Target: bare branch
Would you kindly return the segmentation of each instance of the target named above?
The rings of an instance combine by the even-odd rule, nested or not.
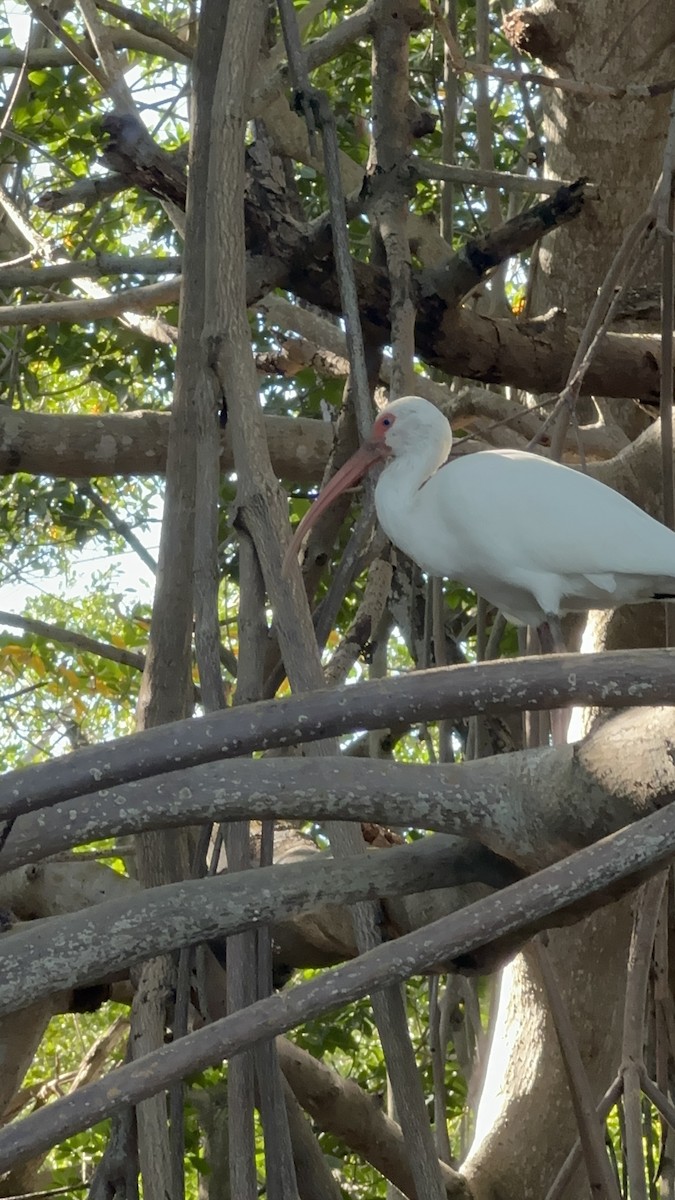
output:
[[[63,44],[71,60],[76,62],[99,83],[102,89],[106,89],[106,75],[84,47],[71,36],[61,25],[49,9],[37,0],[27,0],[27,4],[37,21],[44,25],[47,30]]]
[[[34,266],[22,267],[0,264],[0,288],[18,287],[25,288],[49,286],[67,279],[74,279],[80,276],[95,278],[113,275],[134,274],[150,276],[161,274],[173,275],[180,272],[182,260],[178,257],[160,257],[145,255],[134,256],[97,254],[90,257],[83,257],[75,261],[52,262],[40,267]]]
[[[142,671],[145,659],[143,654],[130,651],[58,625],[0,610],[0,624],[13,626],[47,639],[109,660]]]
[[[611,708],[672,704],[673,650],[640,650],[576,655],[572,654],[505,660],[418,672],[386,680],[374,680],[341,689],[330,689],[232,708],[206,717],[169,723],[95,747],[89,747],[61,758],[7,773],[0,778],[0,820],[90,792],[93,778],[102,788],[209,761],[241,756],[251,751],[310,742],[349,732],[488,712],[536,710],[594,703]]]
[[[536,928],[566,907],[640,873],[653,872],[675,853],[675,812],[672,805],[605,840],[493,896],[488,897],[395,942],[382,945],[346,965],[324,973],[319,978],[263,1000],[244,1010],[218,1021],[117,1070],[105,1078],[0,1131],[0,1171],[16,1165],[128,1104],[158,1093],[175,1079],[219,1063],[222,1059],[382,987],[450,962],[471,963],[478,948],[512,936],[515,929]],[[358,857],[358,870],[363,871],[371,859]],[[166,908],[160,916],[166,928]]]
[[[346,904],[390,894],[403,895],[445,886],[448,865],[454,861],[454,841],[438,837],[337,861],[318,854],[309,868],[306,862],[241,871],[145,889],[47,922],[28,922],[3,940],[3,971],[0,983],[0,1015],[11,1012],[25,1004],[70,986],[90,982],[181,946],[228,936],[339,900]]]
[[[110,0],[96,0],[96,6],[103,11],[125,23],[147,38],[153,39],[171,48],[179,58],[189,61],[192,57],[192,47],[183,39],[159,21],[121,4],[115,3]],[[116,30],[111,29],[109,35],[111,39],[115,38]]]
[[[666,750],[675,717],[671,709],[653,713],[626,712],[601,725],[572,753],[569,747],[520,752],[457,764],[422,765],[377,760],[358,761],[347,755],[311,761],[297,756],[219,761],[93,792],[42,811],[38,822],[30,815],[17,820],[0,855],[0,870],[6,871],[96,839],[157,828],[222,820],[255,819],[369,821],[397,826],[407,825],[470,838],[527,873],[548,864],[670,802],[675,785],[675,771]],[[614,747],[632,734],[640,742],[640,753],[619,756]]]
[[[145,411],[125,413],[77,414],[55,414],[13,410],[0,406],[0,472],[20,471],[75,479],[96,477],[152,475],[165,472],[170,418],[168,413]],[[332,445],[332,425],[311,419],[264,416],[263,424],[275,473],[280,477],[307,484],[320,482]],[[231,471],[234,465],[231,431],[220,432],[222,471]]]
[[[384,1113],[378,1100],[366,1092],[352,1079],[343,1078],[325,1063],[285,1038],[279,1038],[277,1042],[281,1067],[299,1101],[318,1127],[344,1140],[350,1148],[360,1154],[407,1196],[415,1197],[414,1186],[410,1171],[408,1149],[399,1125]],[[441,1162],[439,1166],[448,1198],[471,1200],[466,1184],[460,1174]]]
[[[88,322],[119,315],[125,312],[145,313],[157,307],[177,303],[180,289],[180,277],[167,281],[123,290],[102,298],[75,300],[65,300],[16,306],[0,306],[0,327],[25,326],[31,329],[50,322]]]
[[[69,51],[56,46],[39,46],[29,48],[27,52],[16,47],[0,47],[0,70],[20,69],[26,62],[29,69],[36,69],[68,66],[72,65],[73,57]],[[156,55],[175,62],[183,62],[186,56],[184,47],[180,54],[166,44],[135,31],[111,29],[112,44],[118,49],[129,49]]]
[[[579,80],[558,74],[554,75],[537,72],[520,72],[476,62],[465,58],[443,15],[437,0],[428,0],[435,22],[450,52],[450,59],[456,72],[496,78],[508,83],[519,84],[529,82],[593,99],[619,99],[628,96],[632,99],[648,100],[673,91],[674,81],[659,81],[649,84],[606,85]],[[542,48],[523,45],[522,26],[517,23],[521,13],[507,14],[505,21],[505,32],[508,40],[518,47],[535,53]]]
[[[533,948],[536,964],[545,990],[547,1002],[557,1036],[566,1077],[577,1122],[584,1159],[592,1194],[603,1200],[620,1200],[618,1182],[612,1170],[605,1146],[604,1131],[597,1117],[592,1088],[581,1055],[570,1016],[554,969],[548,955],[542,937],[534,938]]]
[[[454,306],[486,277],[489,272],[510,258],[529,248],[547,232],[576,218],[580,213],[585,199],[586,181],[581,178],[569,187],[560,187],[552,197],[539,202],[478,238],[472,238],[446,263],[435,269],[428,269],[419,276],[422,294],[428,294],[429,287],[450,306]]]
[[[157,563],[144,545],[134,532],[130,524],[120,517],[113,506],[109,504],[91,483],[85,483],[81,488],[81,492],[89,498],[94,506],[108,521],[115,531],[138,556],[148,569],[155,575],[157,569]]]
[[[432,180],[443,180],[483,188],[502,188],[509,192],[528,193],[546,195],[554,195],[562,187],[572,187],[572,181],[563,181],[506,172],[485,170],[436,162],[414,156],[410,161],[410,167],[421,179]],[[592,184],[586,182],[585,189],[587,196],[595,195],[598,189]]]

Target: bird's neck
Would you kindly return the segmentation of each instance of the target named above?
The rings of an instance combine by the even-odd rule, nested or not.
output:
[[[423,486],[436,472],[446,459],[444,448],[432,447],[418,448],[414,454],[397,456],[388,463],[381,475],[376,486],[375,499],[379,520],[390,538],[400,545],[391,529],[394,524],[400,529],[402,522],[406,525],[412,520]]]
[[[405,490],[409,497],[418,491],[430,477],[436,473],[446,460],[449,449],[437,442],[412,448],[409,452],[398,455],[389,461],[380,479],[388,481],[389,485]]]

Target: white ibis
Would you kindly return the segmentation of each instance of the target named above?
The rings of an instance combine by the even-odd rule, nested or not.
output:
[[[287,563],[297,554],[308,530],[338,496],[361,479],[375,463],[386,462],[375,489],[375,504],[380,524],[392,542],[432,576],[448,577],[478,592],[516,624],[537,626],[548,635],[549,648],[564,649],[559,618],[570,611],[616,608],[623,604],[675,597],[675,534],[614,490],[573,469],[530,453],[512,450],[489,450],[447,462],[452,443],[451,426],[441,412],[423,398],[411,396],[396,400],[380,411],[369,438],[333,477],[300,522],[286,556]]]

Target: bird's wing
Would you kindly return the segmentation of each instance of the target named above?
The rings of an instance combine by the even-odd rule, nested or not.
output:
[[[595,576],[596,585],[605,589],[611,575],[622,574],[675,577],[675,534],[613,489],[580,472],[534,455],[516,451],[484,451],[447,464],[429,482],[428,507],[441,509],[445,521],[453,527],[455,539],[472,558],[482,559],[490,553],[505,561],[516,560],[535,570]]]

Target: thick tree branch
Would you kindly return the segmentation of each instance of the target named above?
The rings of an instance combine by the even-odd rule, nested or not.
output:
[[[242,756],[253,751],[316,741],[347,732],[464,716],[480,712],[521,711],[595,703],[612,708],[673,704],[673,650],[643,650],[505,660],[415,672],[408,675],[246,705],[195,719],[173,722],[40,764],[6,773],[0,780],[0,820],[90,792],[92,779],[103,788],[216,759]]]
[[[447,882],[447,867],[455,862],[454,840],[439,837],[337,861],[318,854],[309,870],[307,863],[286,864],[154,887],[46,922],[29,922],[3,941],[3,970],[0,982],[0,1015],[14,1011],[24,1004],[67,987],[93,982],[124,968],[185,945],[222,938],[290,915],[310,912],[325,903],[346,903],[440,888]]]
[[[417,308],[416,350],[427,363],[447,373],[496,384],[509,384],[532,392],[559,392],[564,385],[578,345],[578,333],[569,327],[564,314],[558,311],[527,321],[492,318],[463,307],[458,309],[434,292],[426,295],[420,281],[415,296]],[[659,393],[660,339],[647,335],[607,334],[583,382],[582,393],[657,399]],[[339,314],[340,306],[330,260],[308,261],[306,244],[304,254],[285,251],[289,269],[286,285],[301,298]],[[389,288],[386,276],[367,264],[359,262],[355,264],[361,306],[368,335],[376,343],[386,345],[390,334],[388,323]],[[261,296],[249,295],[251,304]],[[275,261],[282,262],[280,250]]]
[[[281,1067],[296,1096],[318,1127],[345,1141],[351,1150],[360,1154],[407,1196],[414,1198],[416,1194],[410,1172],[408,1151],[400,1126],[384,1113],[378,1099],[367,1093],[352,1079],[344,1078],[326,1064],[285,1038],[278,1038],[277,1045]],[[439,1163],[448,1199],[470,1200],[470,1193],[462,1176],[444,1163]]]
[[[451,374],[498,384],[504,383],[532,391],[561,391],[577,349],[577,336],[560,312],[526,322],[490,318],[464,308],[457,310],[458,291],[446,269],[433,278],[423,273],[415,277],[415,300],[417,307],[416,350],[429,364]],[[257,245],[255,257],[248,257],[247,303],[258,303],[271,287],[286,286],[302,298],[341,315],[341,305],[331,256],[317,251],[325,242],[327,231],[322,223],[311,238],[291,228],[271,209],[266,222],[268,245]],[[584,380],[583,392],[614,396],[659,397],[660,340],[648,335],[607,334]],[[178,299],[179,280],[120,291],[103,299],[0,307],[0,326],[27,325],[34,328],[48,321],[79,321],[105,318],[126,311],[143,312]],[[359,300],[368,335],[378,345],[389,341],[389,287],[386,275],[365,263],[354,262]],[[492,242],[481,247],[484,270],[489,269]],[[468,281],[463,274],[459,294]],[[441,285],[447,296],[435,290]],[[264,262],[262,274],[257,268]]]
[[[162,474],[165,470],[170,420],[169,413],[142,411],[128,413],[76,414],[49,414],[0,407],[0,473],[16,471],[74,479]],[[274,471],[280,477],[307,484],[320,482],[333,444],[331,423],[307,419],[265,416],[263,420]],[[221,431],[221,468],[230,472],[234,465],[230,430]]]
[[[675,853],[675,809],[671,806],[499,893],[471,905],[418,931],[386,944],[314,980],[268,998],[120,1068],[101,1081],[91,1085],[0,1131],[0,1171],[17,1164],[127,1105],[157,1093],[175,1079],[204,1069],[231,1055],[384,986],[450,962],[469,963],[478,949],[513,936],[515,930],[535,929],[563,909],[618,883],[657,869]],[[362,870],[369,859],[358,858]]]
[[[520,752],[458,764],[424,765],[336,757],[313,760],[296,757],[217,762],[177,771],[68,800],[42,812],[38,823],[31,815],[17,820],[0,855],[0,869],[5,871],[96,839],[157,828],[222,820],[253,819],[370,821],[385,825],[417,827],[473,839],[527,873],[548,864],[671,802],[675,789],[675,770],[667,749],[675,724],[675,709],[623,713],[602,724],[578,746]]]
[[[72,479],[154,475],[165,473],[170,414],[152,411],[86,414],[32,412],[0,406],[0,473],[22,472]],[[264,415],[263,422],[275,475],[298,484],[320,484],[333,447],[335,430],[331,423],[307,418]],[[541,422],[535,414],[489,391],[469,387],[455,396],[444,397],[443,410],[453,424],[475,431],[480,440],[467,446],[520,447],[537,432]],[[656,478],[658,455],[658,428],[652,425],[640,441],[626,446],[626,440],[615,427],[591,427],[582,430],[587,457],[605,458],[621,450],[621,457],[601,466],[591,463],[589,472],[639,501],[634,483]],[[234,466],[230,429],[220,432],[222,471],[231,471]],[[437,403],[442,389],[421,377],[416,385],[417,392]]]
[[[532,206],[503,224],[476,238],[470,238],[448,262],[437,268],[428,268],[418,277],[422,295],[438,294],[449,307],[455,307],[497,267],[509,259],[532,247],[536,242],[552,230],[574,219],[581,213],[586,193],[586,180],[579,180],[568,186],[560,186],[551,197]]]

